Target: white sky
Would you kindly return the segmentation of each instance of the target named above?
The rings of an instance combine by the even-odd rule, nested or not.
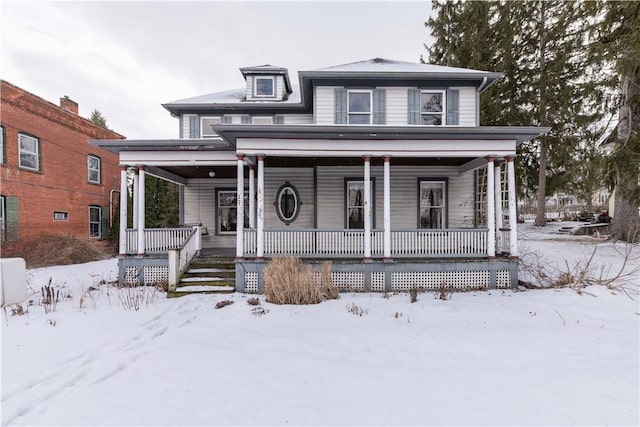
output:
[[[64,94],[79,103],[80,116],[88,117],[97,108],[107,119],[108,126],[130,139],[173,138],[178,137],[178,122],[160,105],[170,101],[244,86],[244,81],[238,69],[244,66],[271,64],[288,68],[292,80],[297,81],[297,71],[315,69],[378,57],[418,62],[429,36],[424,24],[430,11],[430,2],[333,2],[279,1],[257,2],[58,2],[0,1],[1,23],[1,78],[56,104]]]

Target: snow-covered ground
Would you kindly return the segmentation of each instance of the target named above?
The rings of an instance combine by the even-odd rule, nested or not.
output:
[[[593,284],[580,293],[568,288],[559,289],[457,293],[442,301],[432,293],[420,294],[413,304],[407,294],[342,294],[340,299],[310,306],[279,306],[260,301],[265,313],[257,316],[245,295],[191,296],[168,300],[162,295],[147,294],[138,311],[122,309],[122,293],[106,283],[116,276],[116,260],[30,270],[27,278],[36,295],[27,315],[2,317],[2,425],[507,425],[640,425],[639,318],[638,277],[622,277],[614,284],[624,284],[628,293]],[[621,245],[553,234],[562,224],[553,224],[540,231],[527,224],[521,226],[523,258],[544,265],[548,272],[569,269],[596,253],[591,266],[612,276],[623,260]],[[53,286],[71,295],[47,314],[39,294],[51,277]],[[632,250],[626,272],[638,266],[638,246]],[[217,302],[228,299],[236,303],[216,310]]]

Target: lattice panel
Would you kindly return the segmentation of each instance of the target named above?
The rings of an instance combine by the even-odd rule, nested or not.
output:
[[[496,272],[496,282],[497,280],[496,287],[499,288],[503,288],[501,289],[510,288],[511,286],[511,273],[507,270],[500,270]]]
[[[391,278],[392,286],[392,290],[409,290],[414,287],[431,290],[439,289],[444,283],[447,288],[460,289],[480,289],[489,287],[490,275],[489,271],[454,271],[450,272],[393,272]]]
[[[168,282],[168,266],[145,266],[143,269],[144,282],[146,285],[153,284],[164,283]]]
[[[371,291],[376,292],[384,292],[385,288],[385,272],[372,272],[371,275]]]
[[[364,291],[364,272],[335,272],[335,271],[331,273],[334,286],[341,290],[352,291]]]
[[[124,280],[125,284],[130,285],[135,285],[139,284],[138,279],[138,268],[134,266],[130,266],[125,268],[125,273]]]
[[[248,293],[257,293],[258,291],[258,273],[256,272],[245,272],[244,276],[245,288],[245,292]]]

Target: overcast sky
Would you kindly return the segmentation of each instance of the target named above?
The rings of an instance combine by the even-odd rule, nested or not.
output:
[[[428,32],[424,25],[430,11],[430,3],[426,1],[396,2],[289,1],[235,2],[208,1],[194,2],[38,2],[5,0],[0,2],[1,19],[1,78],[58,105],[59,98],[66,95],[79,103],[79,114],[87,118],[95,108],[105,116],[109,127],[130,139],[173,138],[178,137],[178,122],[160,105],[166,102],[244,86],[244,81],[238,69],[245,66],[271,64],[288,68],[292,80],[298,81],[297,71],[315,69],[377,57],[418,62],[428,40]]]

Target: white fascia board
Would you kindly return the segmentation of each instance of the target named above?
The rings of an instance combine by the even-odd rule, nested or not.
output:
[[[162,166],[189,166],[193,165],[230,166],[236,165],[237,161],[235,152],[223,151],[218,152],[206,151],[197,152],[191,151],[124,151],[120,153],[120,165],[139,165]]]
[[[426,157],[481,157],[490,155],[500,157],[516,154],[516,140],[387,140],[350,140],[302,139],[272,139],[238,138],[236,144],[237,152],[247,155],[284,156],[342,157],[359,157],[366,154],[373,156]]]

